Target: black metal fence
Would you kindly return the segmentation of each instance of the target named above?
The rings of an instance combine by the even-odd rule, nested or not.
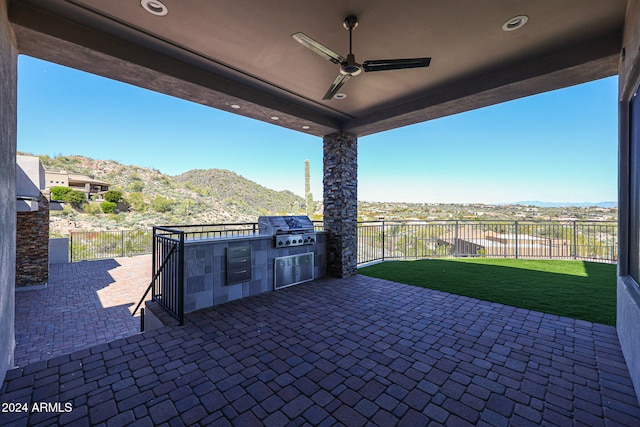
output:
[[[93,260],[132,256],[148,254],[152,253],[152,232],[149,230],[119,230],[117,231],[79,232],[71,232],[69,242],[69,258],[71,262],[86,260]]]
[[[613,263],[617,262],[617,226],[616,222],[594,221],[473,221],[452,220],[448,221],[371,221],[358,223],[358,265],[382,260],[481,256],[487,257],[557,259],[579,259]],[[70,261],[76,261],[151,254],[153,232],[141,230],[125,230],[120,231],[88,232],[73,232],[70,238]],[[170,226],[171,230],[184,232],[185,240],[191,240],[254,235],[258,233],[258,223],[232,223],[228,224],[188,225]],[[314,228],[319,231],[324,229],[321,221],[314,221]]]
[[[362,222],[358,224],[358,265],[385,260],[430,258],[441,257],[490,257],[544,259],[577,259],[613,263],[617,262],[617,226],[616,222],[590,221],[572,221],[568,222],[548,221],[390,221]]]
[[[184,317],[184,250],[185,232],[165,227],[153,227],[152,269],[153,273],[152,290],[152,299],[162,306],[182,324]]]
[[[153,233],[147,230],[121,230],[117,231],[71,232],[69,242],[69,258],[71,262],[87,260],[95,260],[151,254]],[[172,230],[185,232],[185,239],[192,240],[227,237],[246,236],[258,234],[258,222],[250,223],[208,224],[202,225],[178,225],[168,227]],[[323,225],[322,221],[314,221],[315,230],[323,230]]]

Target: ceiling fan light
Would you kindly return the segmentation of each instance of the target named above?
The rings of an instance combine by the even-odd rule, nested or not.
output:
[[[354,76],[359,75],[362,71],[362,67],[358,64],[346,64],[341,67],[340,72],[341,74],[345,75]]]
[[[334,95],[334,99],[338,100],[342,100],[347,98],[347,94],[345,93],[337,93]]]

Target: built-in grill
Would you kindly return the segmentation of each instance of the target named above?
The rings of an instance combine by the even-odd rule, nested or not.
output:
[[[268,234],[274,236],[274,248],[280,248],[307,245],[313,245],[316,241],[316,234],[312,221],[306,216],[263,216],[258,218],[259,234]]]

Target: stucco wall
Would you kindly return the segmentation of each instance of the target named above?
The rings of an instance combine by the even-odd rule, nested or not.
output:
[[[629,163],[629,103],[635,89],[640,81],[640,0],[630,0],[627,9],[623,43],[624,55],[621,55],[619,78],[620,143],[619,148],[619,211],[620,261],[618,267],[617,290],[617,330],[621,345],[636,392],[640,395],[640,291],[637,284],[628,274],[629,237],[635,230],[630,230],[629,211],[630,201],[640,196],[631,192],[629,184],[630,170]]]
[[[44,187],[44,170],[38,157],[21,155],[16,156],[17,161],[16,178],[16,192],[17,196],[25,196],[39,198]]]
[[[13,366],[13,356],[15,344],[14,328],[15,306],[14,286],[15,282],[15,252],[16,214],[16,134],[17,112],[17,48],[7,18],[7,9],[5,0],[0,0],[0,159],[0,380],[4,380],[6,370]]]

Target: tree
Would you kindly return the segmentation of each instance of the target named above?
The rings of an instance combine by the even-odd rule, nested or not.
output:
[[[115,203],[116,204],[121,200],[123,195],[121,191],[113,190],[108,190],[104,195],[104,199],[109,202]]]
[[[87,201],[85,193],[75,190],[73,190],[66,195],[64,200],[69,203],[75,208],[81,208]]]
[[[87,201],[85,193],[72,189],[68,187],[51,187],[51,200],[61,200],[68,203],[75,208],[81,208]]]
[[[54,200],[63,201],[65,200],[65,196],[73,190],[69,187],[55,186],[50,189],[51,195],[51,199]]]

